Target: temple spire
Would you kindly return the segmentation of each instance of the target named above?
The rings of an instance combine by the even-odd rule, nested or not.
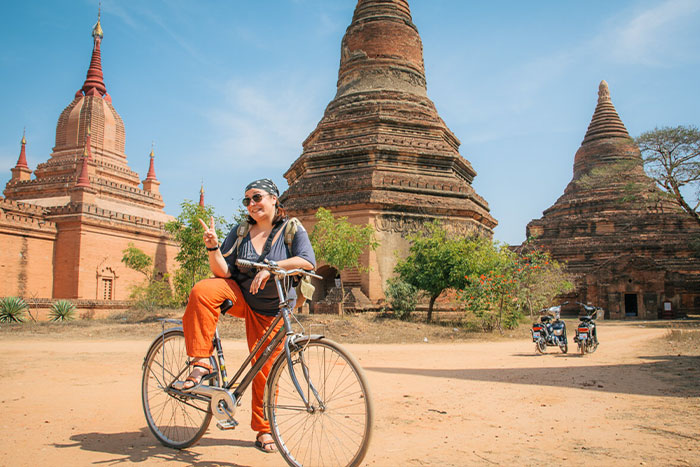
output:
[[[28,169],[29,168],[27,163],[26,154],[26,148],[25,150],[26,142],[25,131],[23,131],[23,136],[21,142],[21,149],[19,157],[17,163],[15,167],[18,168],[24,168]]]
[[[90,187],[89,175],[88,168],[88,160],[89,156],[87,152],[87,145],[84,149],[82,157],[82,163],[81,170],[79,176],[77,180],[76,187]]]
[[[352,22],[346,31],[341,44],[341,56],[336,97],[361,92],[370,92],[378,90],[403,92],[422,96],[426,96],[426,83],[424,67],[422,43],[417,29],[412,20],[407,0],[359,0],[355,9]]]
[[[630,138],[628,131],[622,122],[611,100],[609,88],[607,83],[604,79],[599,85],[598,100],[593,116],[582,144],[605,138]]]
[[[94,41],[93,50],[90,64],[85,81],[81,89],[82,92],[86,95],[99,95],[104,96],[106,92],[101,64],[101,56],[100,47],[103,36],[100,20],[100,13],[98,10],[98,18],[97,22],[93,28],[92,34]]]
[[[159,188],[160,182],[157,180],[154,165],[154,155],[153,144],[150,154],[150,158],[149,169],[146,178],[142,182],[144,191],[151,192],[149,193],[159,194]]]
[[[205,207],[204,200],[204,196],[203,181],[200,189],[200,193],[199,206],[204,207]]]
[[[148,169],[146,180],[150,181],[155,180],[157,180],[154,167],[154,152],[153,147],[150,153],[150,158],[149,171]]]

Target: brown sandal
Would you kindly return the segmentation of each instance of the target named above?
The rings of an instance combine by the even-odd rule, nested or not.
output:
[[[270,433],[260,433],[256,436],[255,447],[265,453],[272,453],[276,451],[276,446],[274,440],[263,442],[260,439],[260,437],[266,434],[270,435]]]
[[[199,361],[192,364],[193,370],[182,385],[181,391],[188,391],[201,384],[204,380],[209,378],[215,374],[213,370],[212,366],[207,363]],[[198,377],[191,376],[191,374],[194,370],[194,368],[201,368],[207,371],[207,372]],[[189,386],[188,383],[193,383]]]

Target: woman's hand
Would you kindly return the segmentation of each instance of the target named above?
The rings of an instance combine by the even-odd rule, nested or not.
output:
[[[198,218],[198,220],[204,228],[203,240],[207,248],[214,248],[218,246],[218,238],[216,232],[213,215],[210,220],[210,226],[208,226],[202,219]]]
[[[258,291],[264,287],[271,275],[269,271],[265,269],[261,269],[256,275],[253,280],[249,290],[251,294],[257,294]]]

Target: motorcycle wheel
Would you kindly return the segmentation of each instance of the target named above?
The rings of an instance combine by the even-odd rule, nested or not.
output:
[[[562,344],[564,345],[560,346],[560,349],[563,354],[566,354],[568,351],[568,344]]]
[[[544,354],[546,351],[546,343],[543,341],[545,340],[539,339],[535,344],[535,348],[536,352],[540,354]]]
[[[594,339],[591,343],[589,350],[589,353],[592,353],[596,351],[598,346],[598,342],[597,339]]]
[[[586,342],[584,341],[579,341],[579,349],[581,356],[584,356],[586,352]]]

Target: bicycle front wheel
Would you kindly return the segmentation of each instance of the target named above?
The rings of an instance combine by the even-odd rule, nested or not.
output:
[[[163,445],[178,449],[186,448],[197,442],[207,430],[212,416],[208,402],[174,391],[171,386],[174,382],[187,376],[189,359],[186,353],[183,330],[174,329],[157,338],[150,347],[144,362],[142,382],[142,400],[144,412],[150,430]]]
[[[280,354],[269,375],[265,409],[271,428],[272,435],[280,452],[288,463],[293,466],[356,466],[362,461],[368,448],[372,431],[373,413],[371,397],[363,370],[353,357],[335,342],[322,338],[297,343],[297,348],[292,351],[293,373],[291,375],[285,352]],[[294,384],[294,376],[311,407],[305,406]]]

